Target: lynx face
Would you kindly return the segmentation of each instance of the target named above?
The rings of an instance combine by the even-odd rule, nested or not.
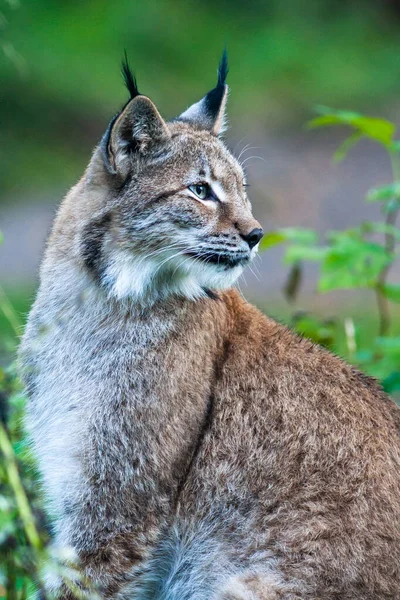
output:
[[[245,177],[242,168],[218,137],[222,127],[227,91],[224,81],[227,72],[225,57],[220,65],[218,84],[204,99],[191,107],[173,122],[165,123],[150,100],[138,94],[136,83],[126,69],[127,82],[132,98],[120,115],[112,122],[101,144],[109,191],[106,211],[86,229],[83,245],[83,253],[86,264],[113,295],[119,298],[130,297],[144,301],[175,294],[195,298],[232,285],[255,254],[262,235],[262,229],[252,215],[251,206],[247,197]],[[101,230],[101,243],[91,244],[91,239],[99,240]]]

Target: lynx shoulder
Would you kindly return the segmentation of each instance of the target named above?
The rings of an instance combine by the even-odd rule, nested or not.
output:
[[[21,372],[29,397],[27,424],[39,461],[49,506],[54,517],[54,545],[73,548],[83,572],[103,597],[163,600],[318,600],[371,600],[400,598],[400,476],[399,411],[375,382],[316,345],[293,334],[244,301],[232,286],[256,253],[263,231],[252,215],[244,171],[220,138],[225,116],[227,60],[223,54],[216,87],[172,122],[165,121],[149,98],[142,96],[126,63],[123,70],[131,99],[111,122],[80,181],[64,199],[58,211],[42,265],[40,286],[20,349]],[[64,599],[72,597],[59,581],[50,581],[48,589]]]

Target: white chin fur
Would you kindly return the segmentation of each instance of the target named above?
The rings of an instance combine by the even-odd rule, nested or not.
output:
[[[231,287],[241,274],[243,270],[242,266],[226,269],[219,265],[203,263],[195,259],[187,257],[181,257],[167,261],[164,257],[157,260],[144,257],[137,257],[127,252],[119,251],[114,253],[103,277],[103,282],[113,296],[120,300],[130,298],[144,304],[150,304],[159,298],[165,298],[172,295],[182,296],[192,300],[206,296],[206,289],[221,290]]]

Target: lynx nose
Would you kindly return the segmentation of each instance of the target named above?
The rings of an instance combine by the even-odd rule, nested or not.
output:
[[[251,250],[259,241],[260,241],[264,234],[263,229],[259,228],[255,228],[249,232],[247,235],[241,234],[242,239],[244,239],[248,244]]]

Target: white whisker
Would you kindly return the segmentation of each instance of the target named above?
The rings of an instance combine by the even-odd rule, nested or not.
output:
[[[241,163],[241,165],[243,169],[246,163],[246,162],[252,159],[259,159],[266,163],[267,163],[266,159],[263,157],[255,155],[252,156],[248,157]]]
[[[249,265],[249,269],[254,276],[257,280],[258,281],[260,281],[260,277],[258,276],[254,270],[251,265]]]
[[[233,150],[233,154],[237,153],[236,152],[236,150],[241,143],[245,141],[246,136],[242,137],[235,145]]]
[[[262,149],[259,147],[245,147],[240,154],[237,160],[240,162],[240,159],[243,154],[248,151],[259,149]]]
[[[241,151],[238,158],[237,159],[239,163],[240,161],[240,159],[243,154],[249,149],[250,144],[246,144],[242,150]]]
[[[169,261],[180,255],[183,255],[183,249],[181,249],[181,250],[174,254],[168,257],[159,264],[154,272],[153,276],[155,276],[162,266],[164,265]]]
[[[156,250],[146,254],[143,254],[137,264],[137,268],[138,268],[142,265],[144,261],[155,257],[161,255],[159,254],[164,254],[171,250],[172,250],[182,245],[182,242],[178,241],[176,241],[163,248],[160,248]]]

